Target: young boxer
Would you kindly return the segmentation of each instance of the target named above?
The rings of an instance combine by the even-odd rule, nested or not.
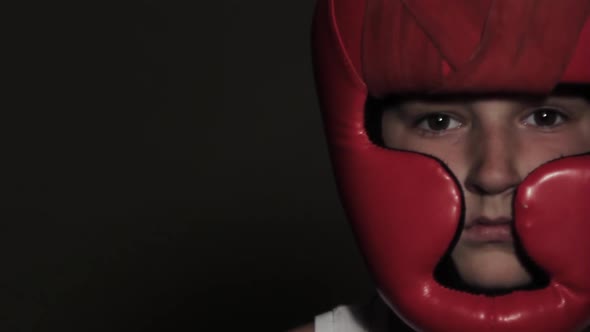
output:
[[[318,318],[300,331],[386,331],[392,328],[393,316],[403,320],[408,330],[427,331],[583,331],[590,323],[590,263],[585,254],[590,251],[590,208],[587,199],[590,190],[590,108],[587,89],[590,82],[590,1],[509,0],[483,1],[319,0],[313,29],[316,78],[331,154],[342,200],[384,305],[361,308],[341,307]]]

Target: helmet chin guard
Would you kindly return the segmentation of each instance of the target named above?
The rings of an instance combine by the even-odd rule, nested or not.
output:
[[[490,4],[491,13],[484,15],[486,29],[502,30],[524,7],[511,12],[510,3],[527,4],[535,8],[548,5],[558,18],[564,6],[570,11],[577,8],[577,22],[566,24],[569,35],[559,45],[568,49],[557,52],[557,68],[548,68],[536,84],[528,84],[538,69],[550,62],[547,58],[534,63],[521,59],[519,54],[533,54],[557,37],[555,33],[526,50],[514,51],[519,39],[515,37],[505,38],[488,30],[483,33],[478,55],[446,54],[443,38],[428,30],[422,37],[434,39],[434,46],[421,49],[441,51],[441,56],[425,55],[425,71],[434,70],[439,72],[418,74],[415,81],[402,68],[406,60],[376,56],[379,33],[387,21],[369,27],[365,19],[373,8],[363,0],[318,0],[313,30],[313,45],[316,79],[331,156],[342,201],[363,253],[383,297],[393,310],[410,326],[418,331],[458,332],[463,331],[577,331],[590,324],[590,260],[585,257],[590,251],[590,205],[586,202],[590,194],[590,156],[582,155],[552,161],[536,169],[517,187],[514,202],[516,232],[528,255],[550,275],[549,286],[537,290],[517,291],[503,296],[489,297],[448,289],[434,279],[434,269],[456,239],[462,226],[464,209],[461,189],[451,172],[435,158],[413,152],[385,149],[372,143],[366,133],[364,111],[369,89],[379,96],[391,92],[419,91],[424,93],[510,91],[549,92],[557,82],[590,83],[590,24],[587,18],[590,7],[590,1],[495,1]],[[445,35],[443,23],[421,11],[420,6],[452,6],[475,1],[427,1],[367,0],[380,3],[384,12],[388,11],[402,22],[412,21],[413,28],[399,30],[406,31],[427,26],[440,27],[436,32]],[[525,40],[532,38],[526,27],[520,27]],[[374,68],[369,68],[368,57],[377,58]],[[445,61],[452,71],[446,75],[442,70]],[[510,76],[504,71],[514,64]],[[390,68],[379,74],[378,67]],[[532,21],[541,22],[542,13]],[[394,12],[404,9],[407,16]],[[366,35],[373,31],[374,41]],[[496,48],[508,48],[505,54]],[[494,64],[500,67],[499,71],[493,70]],[[418,67],[410,62],[410,68]]]

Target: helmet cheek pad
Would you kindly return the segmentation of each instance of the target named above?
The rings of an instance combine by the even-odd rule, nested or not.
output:
[[[496,297],[481,296],[446,288],[435,280],[434,272],[437,265],[455,242],[462,227],[464,209],[461,188],[450,171],[436,158],[413,152],[386,149],[371,143],[365,127],[365,104],[368,96],[367,89],[345,48],[336,20],[333,0],[319,0],[313,27],[313,47],[317,86],[332,160],[342,201],[368,265],[385,300],[406,323],[418,331],[577,331],[590,323],[590,260],[585,257],[590,251],[590,205],[586,202],[590,194],[590,156],[582,155],[555,160],[537,168],[519,185],[514,200],[515,224],[517,235],[530,258],[550,275],[549,286],[537,290],[516,292]]]

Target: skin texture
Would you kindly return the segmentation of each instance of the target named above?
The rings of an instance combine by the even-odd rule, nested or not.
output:
[[[512,200],[516,187],[530,172],[542,164],[556,158],[590,151],[590,104],[588,100],[579,96],[565,95],[552,95],[547,97],[523,97],[495,96],[439,100],[409,99],[384,108],[381,125],[383,142],[386,147],[415,151],[435,156],[444,162],[458,179],[465,196],[465,229],[475,224],[475,219],[483,217],[493,220],[505,218],[512,223]],[[490,290],[506,290],[529,285],[533,277],[517,255],[513,241],[473,241],[464,229],[451,257],[463,282],[472,287]]]

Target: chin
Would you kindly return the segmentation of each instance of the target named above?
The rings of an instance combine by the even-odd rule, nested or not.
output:
[[[490,244],[475,248],[458,245],[452,253],[452,257],[459,275],[467,285],[478,289],[487,290],[508,290],[523,287],[531,283],[532,277],[520,261],[514,252],[512,245],[496,244]]]

